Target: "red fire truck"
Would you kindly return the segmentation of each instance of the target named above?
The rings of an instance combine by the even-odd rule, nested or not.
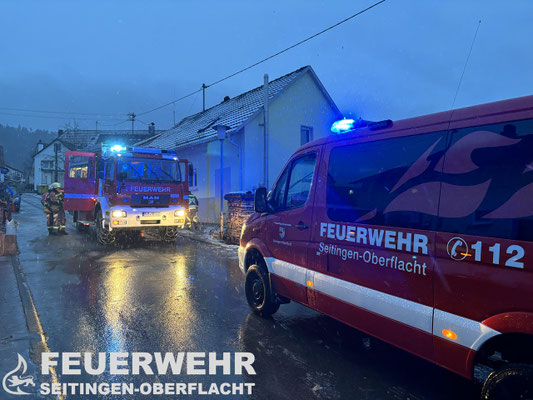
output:
[[[175,240],[179,229],[183,228],[188,207],[188,186],[185,174],[189,165],[186,160],[178,160],[176,152],[151,148],[125,147],[121,145],[103,146],[102,150],[94,153],[73,151],[67,151],[65,155],[65,210],[71,212],[78,227],[94,224],[98,243],[105,245],[113,244],[121,233],[126,237],[140,236],[147,229],[157,229],[163,241],[171,242]]]
[[[264,188],[256,190],[255,211],[242,229],[239,251],[240,266],[245,275],[245,297],[254,313],[269,316],[290,299],[328,315],[468,378],[486,371],[483,392],[483,399],[508,399],[531,398],[533,386],[533,96],[503,101],[393,122],[338,121],[331,129],[338,134],[307,143],[290,158],[268,196]]]

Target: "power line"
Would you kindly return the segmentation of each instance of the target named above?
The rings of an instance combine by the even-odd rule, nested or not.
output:
[[[104,117],[113,117],[121,115],[122,114],[111,114],[93,113],[73,112],[61,111],[39,110],[28,109],[16,108],[4,107],[0,107],[0,110],[16,111],[27,112],[31,112],[49,114],[54,114],[77,115],[82,115],[91,116],[89,115]]]
[[[56,119],[71,120],[95,121],[94,120],[94,118],[80,118],[72,117],[52,116],[33,115],[21,114],[9,113],[0,111],[0,115],[6,115],[18,117],[36,118],[53,119],[58,120]]]
[[[147,114],[165,107],[185,99],[195,94],[200,92],[205,88],[211,87],[235,76],[286,52],[314,38],[323,34],[336,27],[353,19],[386,1],[387,0],[381,0],[368,7],[316,33],[280,51],[244,68],[212,83],[201,88],[177,99],[147,111],[137,114],[141,115]]]
[[[269,60],[290,50],[332,29],[366,12],[380,4],[387,0],[382,0],[362,10],[327,28],[319,32],[284,49],[253,64],[236,72],[210,84],[206,86],[208,87],[213,86],[254,67]]]
[[[147,114],[165,107],[185,99],[193,95],[202,91],[202,89],[199,89],[197,90],[168,103],[165,104],[152,109],[141,113],[137,114],[138,116]]]
[[[99,122],[99,125],[104,126],[116,126],[126,122],[130,122],[131,120],[129,119],[127,119],[120,122],[111,124],[100,124]]]

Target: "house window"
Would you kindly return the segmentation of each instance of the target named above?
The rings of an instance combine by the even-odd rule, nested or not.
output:
[[[52,169],[53,167],[53,160],[41,160],[41,169]]]
[[[198,186],[197,179],[197,169],[195,168],[193,168],[190,174],[189,179],[189,188],[195,190],[197,189],[197,184]]]
[[[301,126],[301,132],[300,130],[301,138],[301,145],[303,145],[313,140],[313,128],[311,127],[305,126]]]

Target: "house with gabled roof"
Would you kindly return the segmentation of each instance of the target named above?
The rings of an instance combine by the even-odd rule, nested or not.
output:
[[[307,142],[331,134],[330,128],[333,122],[343,117],[340,111],[322,84],[311,66],[306,66],[269,82],[266,74],[264,84],[232,98],[226,96],[222,102],[206,110],[184,118],[173,128],[136,144],[145,147],[151,147],[177,151],[180,158],[189,160],[193,167],[190,176],[190,190],[199,199],[199,218],[201,222],[218,223],[220,216],[221,180],[223,194],[239,191],[247,192],[264,185],[269,188],[274,182],[288,158],[299,147]],[[225,131],[221,145],[217,129],[221,125]],[[221,151],[223,155],[221,169]]]

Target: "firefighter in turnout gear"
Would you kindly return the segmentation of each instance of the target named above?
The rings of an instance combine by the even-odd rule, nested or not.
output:
[[[198,220],[197,216],[199,203],[198,200],[194,194],[189,194],[189,210],[187,215],[186,224],[187,229],[191,229],[192,228],[196,230],[198,229]]]
[[[66,221],[65,212],[63,207],[64,201],[64,194],[60,183],[54,182],[49,186],[49,190],[42,195],[41,202],[44,207],[44,211],[47,218],[47,224],[49,235],[56,235],[60,234],[67,235],[65,227]]]

